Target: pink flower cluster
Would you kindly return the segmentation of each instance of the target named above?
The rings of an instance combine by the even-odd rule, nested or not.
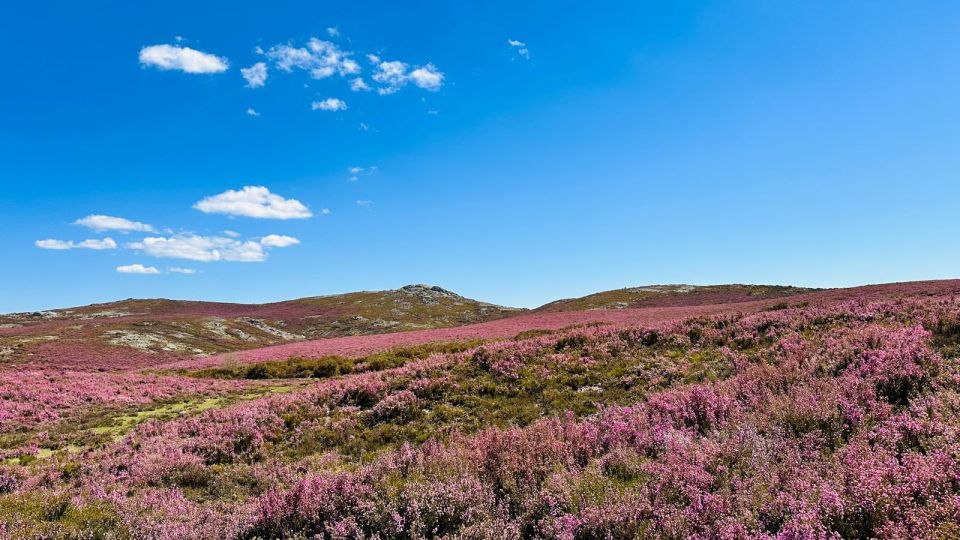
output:
[[[58,483],[58,462],[14,474],[0,469],[0,486],[14,494],[66,488],[78,500],[110,501],[126,527],[147,538],[510,538],[672,538],[729,539],[950,538],[960,535],[960,374],[954,358],[944,358],[943,336],[959,327],[960,309],[952,297],[873,302],[856,300],[743,315],[730,313],[645,325],[622,324],[579,327],[521,341],[496,343],[462,353],[438,355],[397,368],[321,381],[304,391],[267,397],[165,422],[147,422],[120,441],[79,457],[80,471],[66,486]],[[298,443],[306,424],[403,421],[417,413],[423,401],[451,390],[449,369],[470,361],[503,380],[514,380],[533,370],[578,361],[586,368],[612,356],[636,359],[636,376],[655,372],[650,393],[632,405],[607,407],[592,415],[547,417],[522,427],[492,428],[395,448],[366,460],[352,460],[335,452],[286,461],[278,451]],[[190,486],[209,486],[227,475],[246,490],[213,500],[191,496]],[[718,351],[724,375],[687,383],[683,378],[711,351]],[[655,360],[657,371],[643,367]]]

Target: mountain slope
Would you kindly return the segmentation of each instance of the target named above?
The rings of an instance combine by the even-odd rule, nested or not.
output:
[[[117,363],[151,365],[173,357],[204,355],[248,349],[303,340],[455,326],[498,319],[526,311],[472,300],[435,286],[409,285],[399,289],[306,298],[269,304],[237,304],[156,299],[150,300],[127,300],[68,309],[0,316],[0,363],[31,364],[55,361],[60,365],[88,365],[92,362],[99,367],[110,367]]]
[[[736,303],[790,296],[815,290],[807,288],[773,285],[747,285],[737,284],[702,286],[682,285],[654,285],[619,289],[600,292],[577,298],[557,300],[536,308],[536,312],[550,312],[577,311],[591,309],[616,309],[650,307],[668,307]]]

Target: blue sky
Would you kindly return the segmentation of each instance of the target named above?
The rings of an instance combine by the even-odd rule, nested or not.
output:
[[[0,94],[0,223],[5,231],[5,257],[0,269],[0,312],[60,307],[132,297],[160,297],[255,302],[428,282],[485,300],[522,307],[616,287],[655,283],[779,283],[822,287],[959,276],[960,177],[960,6],[947,2],[417,2],[166,2],[18,3],[0,19],[0,41],[8,52]],[[262,62],[267,72],[263,86],[251,87],[240,70]]]

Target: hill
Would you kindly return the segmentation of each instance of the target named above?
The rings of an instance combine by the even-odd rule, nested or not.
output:
[[[736,284],[703,286],[679,284],[673,285],[654,285],[626,288],[600,292],[577,298],[563,299],[548,303],[534,310],[540,312],[552,312],[577,311],[591,309],[616,309],[650,307],[687,306],[746,302],[790,296],[816,290],[808,288],[774,285],[750,285]]]
[[[138,300],[133,299],[73,308],[0,316],[0,363],[82,365],[93,356],[112,364],[112,359],[139,365],[151,365],[175,357],[206,355],[306,340],[456,326],[499,319],[524,311],[473,300],[436,286],[410,285],[398,289],[315,297],[265,304],[239,304],[158,299]]]
[[[79,370],[58,362],[38,368],[0,370],[0,538],[370,538],[387,530],[392,538],[525,538],[605,538],[955,538],[958,532],[960,429],[960,280],[829,289],[747,302],[534,313],[453,328],[324,339],[270,348],[314,347],[312,358],[270,354],[223,363],[158,369]],[[169,313],[171,307],[154,306],[153,319]],[[70,324],[92,320],[74,310]],[[194,305],[195,315],[212,306]]]

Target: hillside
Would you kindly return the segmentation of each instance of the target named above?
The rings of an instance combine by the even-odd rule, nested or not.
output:
[[[616,309],[650,307],[685,306],[736,303],[791,296],[816,289],[775,285],[749,285],[737,284],[704,286],[677,284],[675,285],[652,285],[619,289],[600,292],[577,298],[563,299],[548,303],[534,310],[540,312],[552,312],[577,311],[591,309]]]
[[[116,361],[148,366],[175,357],[207,355],[304,340],[456,326],[499,319],[524,311],[469,299],[436,286],[409,285],[395,290],[313,297],[268,304],[237,304],[157,299],[120,301],[74,308],[0,316],[0,363],[82,365],[96,357],[100,366]]]
[[[272,349],[355,341],[378,341],[322,351],[315,358],[260,357],[257,364],[229,362],[161,370],[76,370],[58,361],[36,369],[0,370],[0,538],[371,538],[387,530],[392,538],[957,538],[958,514],[960,356],[960,280],[893,284],[826,290],[738,303],[534,313],[456,328],[458,336],[424,330],[293,343]],[[90,321],[74,310],[72,322]]]

